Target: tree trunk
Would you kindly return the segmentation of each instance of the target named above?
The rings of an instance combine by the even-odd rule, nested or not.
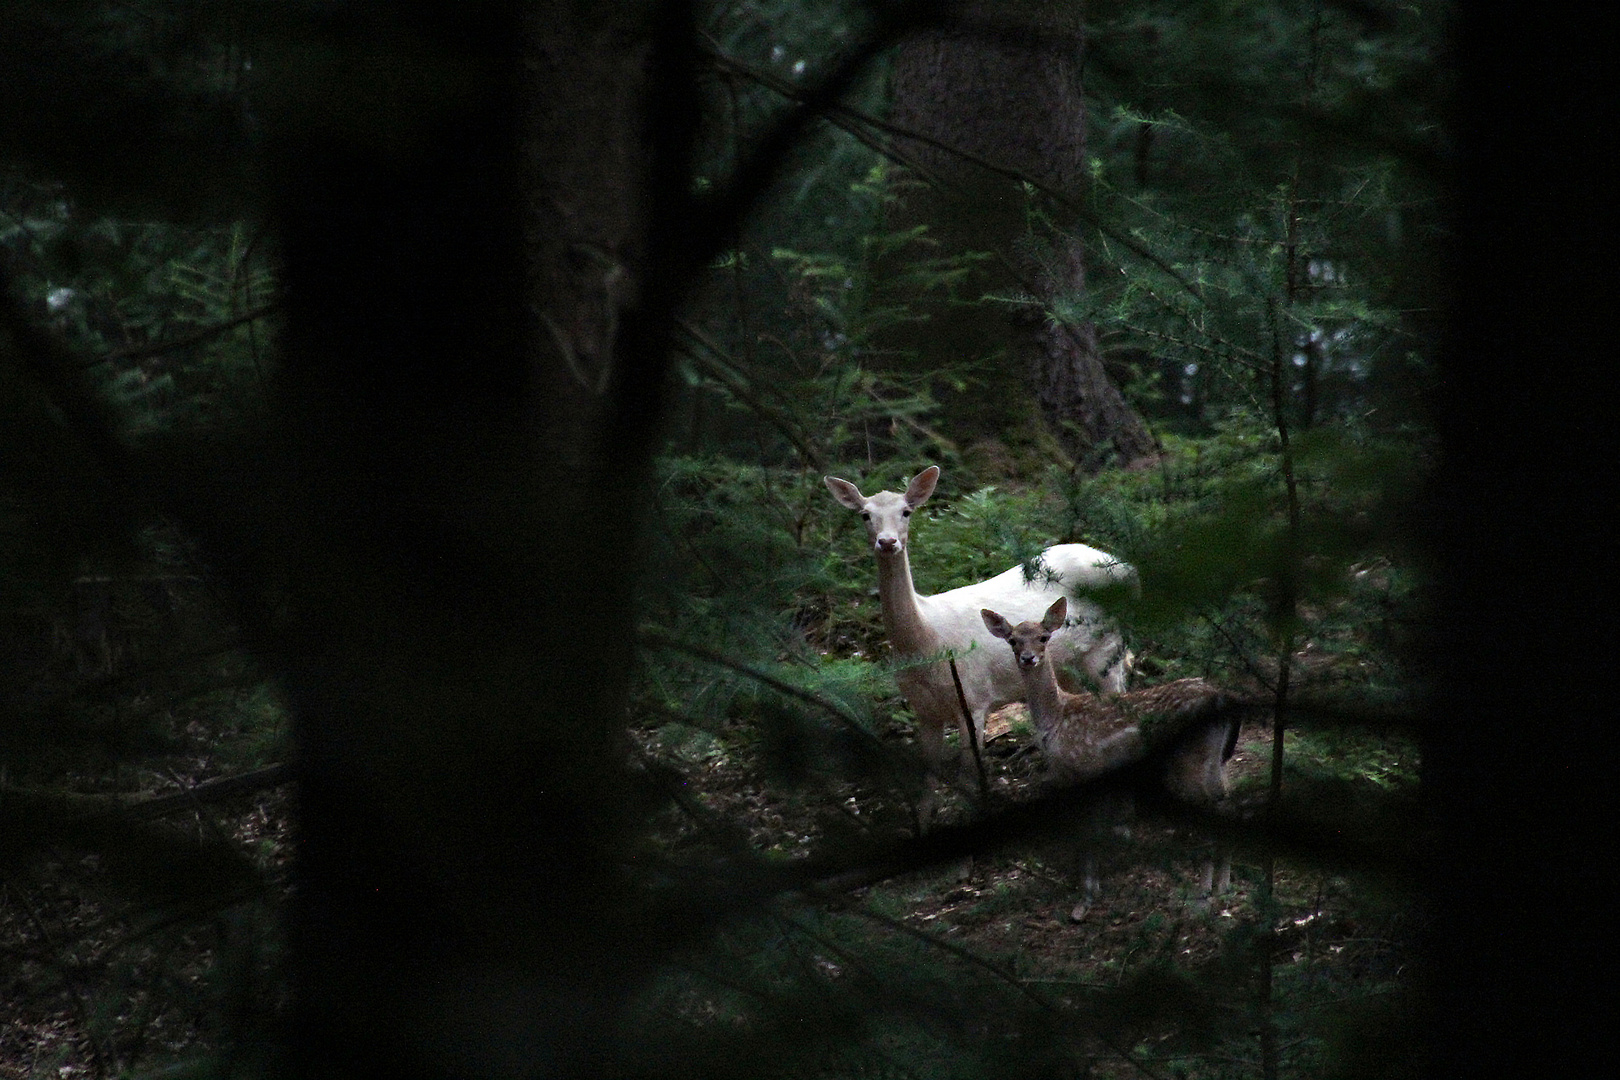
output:
[[[1104,370],[1092,325],[1059,323],[1050,316],[1053,301],[1085,289],[1084,263],[1078,239],[1033,220],[1020,182],[961,156],[965,154],[1037,182],[1066,199],[1079,199],[1084,179],[1084,110],[1078,70],[1083,34],[1071,4],[1039,3],[966,5],[963,17],[951,26],[914,35],[901,47],[894,63],[892,121],[934,142],[901,139],[901,148],[937,186],[908,200],[894,226],[924,223],[946,252],[991,251],[998,257],[972,283],[980,295],[1020,296],[1009,318],[999,318],[982,308],[944,305],[929,309],[930,320],[898,339],[926,363],[975,357],[1004,357],[990,373],[990,394],[978,389],[944,405],[954,428],[989,437],[1021,421],[1019,404],[1032,389],[1047,427],[1065,453],[1084,468],[1095,468],[1112,460],[1129,462],[1156,452],[1155,440]],[[1067,216],[1054,199],[1040,197],[1035,204],[1062,226]]]
[[[268,482],[289,512],[283,622],[263,645],[279,660],[296,726],[301,826],[292,940],[295,1052],[308,1076],[591,1075],[614,1038],[617,1014],[650,963],[622,867],[633,799],[619,750],[634,626],[636,499],[650,451],[649,434],[617,442],[609,434],[628,392],[644,401],[661,372],[621,328],[648,247],[642,109],[653,27],[615,10],[552,3],[525,27],[515,3],[364,10],[352,42],[319,41],[318,48],[373,56],[396,78],[379,97],[367,63],[341,64],[321,87],[333,102],[370,104],[354,126],[309,124],[304,112],[275,130],[289,322],[280,421],[291,434],[285,472]]]

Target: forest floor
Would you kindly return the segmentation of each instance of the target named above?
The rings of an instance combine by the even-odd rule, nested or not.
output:
[[[208,1011],[205,988],[227,968],[237,978],[242,955],[263,955],[264,950],[246,948],[248,938],[276,934],[249,904],[211,915],[151,905],[138,895],[140,886],[96,856],[63,856],[30,865],[25,873],[10,875],[0,865],[0,1080],[108,1078],[144,1072],[154,1063],[193,1053],[208,1040],[199,1018]],[[286,785],[253,792],[170,818],[164,826],[225,837],[258,866],[279,904],[289,886],[292,855],[292,788]],[[202,751],[168,760],[162,772],[144,775],[143,792],[169,794],[191,789],[221,774],[221,763]],[[276,997],[263,969],[244,981],[255,990]]]
[[[1107,841],[1100,896],[1080,921],[1072,918],[1081,880],[1074,850],[1068,843],[1031,843],[962,864],[906,874],[858,891],[851,901],[945,950],[966,950],[1025,987],[1041,988],[1061,1008],[1071,992],[1119,985],[1154,964],[1219,975],[1237,940],[1255,933],[1260,869],[1234,859],[1232,889],[1206,908],[1193,902],[1206,846],[1162,823],[1139,820]],[[105,869],[93,859],[55,862],[21,883],[0,879],[0,1080],[118,1076],[206,1039],[187,1007],[186,985],[199,986],[228,958],[230,930],[217,919],[193,931],[176,932],[134,905],[119,907],[101,886]],[[1276,913],[1271,923],[1280,965],[1296,968],[1341,996],[1388,986],[1408,961],[1410,926],[1401,907],[1370,901],[1365,883],[1279,861],[1275,879]],[[698,758],[669,757],[654,728],[635,728],[631,733],[642,752],[677,767],[710,814],[744,827],[758,851],[802,852],[835,821],[900,819],[881,797],[848,790],[782,790],[764,781],[758,756],[729,743]],[[224,830],[283,883],[291,853],[291,790],[285,786],[213,806],[190,827]],[[1035,791],[1040,763],[1015,712],[992,718],[984,759],[996,800],[1014,803]],[[1269,723],[1246,721],[1228,773],[1234,791],[1227,812],[1249,814],[1262,802],[1270,756]],[[218,765],[199,755],[165,773],[164,786],[181,790],[218,772]],[[674,853],[702,832],[688,816],[672,809],[657,826]],[[1142,1075],[1122,1060],[1094,1065],[1094,1076]],[[940,816],[964,818],[966,803],[947,794]],[[1245,1004],[1235,1003],[1226,1027],[1253,1025]],[[909,744],[908,725],[896,719],[885,738]],[[1257,1060],[1228,1063],[1241,1075]]]
[[[1188,1069],[1186,1032],[1173,1024],[1136,1028],[1136,1051],[1103,1041],[1089,1065],[1093,1077],[1161,1075],[1219,1075],[1261,1075],[1252,969],[1245,964],[1267,920],[1261,912],[1262,868],[1239,853],[1233,858],[1231,887],[1206,905],[1198,903],[1198,887],[1210,845],[1164,822],[1139,819],[1107,836],[1100,851],[1101,887],[1094,903],[1076,918],[1082,878],[1077,849],[1071,842],[1029,842],[974,860],[898,876],[855,893],[855,906],[957,957],[968,952],[1022,990],[1037,989],[1056,1007],[1083,1016],[1078,1000],[1132,983],[1154,987],[1158,973],[1173,969],[1228,992],[1219,1016],[1206,1016],[1206,1036],[1192,1053],[1211,1067]],[[1368,998],[1401,999],[1416,920],[1403,895],[1378,883],[1279,859],[1274,861],[1270,925],[1279,986],[1291,987],[1292,1001],[1273,1013],[1297,1065],[1304,1067],[1322,1040],[1298,1014],[1339,1015],[1363,1010]],[[747,821],[755,848],[785,853],[806,849],[831,824],[857,816],[893,824],[901,815],[868,792],[797,794],[773,789],[746,754],[719,753],[678,765],[710,813],[729,821]],[[995,803],[1006,806],[1038,795],[1043,764],[1030,739],[1024,707],[1018,704],[990,717],[983,756]],[[1227,772],[1231,794],[1221,809],[1225,815],[1252,820],[1266,801],[1272,737],[1269,717],[1246,719]],[[939,815],[945,822],[969,817],[968,800],[947,793]],[[911,731],[898,719],[885,735],[893,743],[910,743]],[[642,731],[643,748],[655,753],[656,737]],[[702,832],[689,821],[672,831]]]

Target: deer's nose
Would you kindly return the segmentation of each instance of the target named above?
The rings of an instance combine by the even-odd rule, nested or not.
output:
[[[897,550],[899,542],[897,537],[887,536],[879,536],[876,541],[876,545],[879,550],[886,553],[891,553]]]

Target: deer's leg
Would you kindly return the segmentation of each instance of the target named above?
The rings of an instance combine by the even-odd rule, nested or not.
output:
[[[1089,843],[1083,847],[1080,856],[1082,879],[1082,897],[1071,910],[1069,917],[1071,921],[1077,923],[1084,920],[1095,903],[1100,890],[1097,859],[1095,851]]]
[[[1224,845],[1217,841],[1212,844],[1203,866],[1201,885],[1198,900],[1198,907],[1205,908],[1210,906],[1213,898],[1229,891],[1231,884],[1231,862],[1230,853]]]
[[[1213,898],[1229,891],[1231,887],[1231,850],[1221,839],[1213,838],[1206,845],[1196,905],[1202,909],[1210,908]]]

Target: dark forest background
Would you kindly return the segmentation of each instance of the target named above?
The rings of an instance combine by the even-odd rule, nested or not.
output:
[[[1612,444],[1602,383],[1611,86],[1581,18],[1375,2],[1093,3],[107,3],[0,3],[0,1072],[7,1075],[1386,1076],[1488,1074],[1519,1053],[1556,1075],[1608,1060],[1609,660],[1617,639],[1605,588]],[[929,463],[945,473],[913,544],[923,589],[978,581],[1059,541],[1084,540],[1136,564],[1143,591],[1111,608],[1140,660],[1138,685],[1201,674],[1259,697],[1228,812],[1134,838],[1110,916],[1130,937],[1042,919],[1074,881],[1053,846],[1087,793],[1031,794],[1018,721],[996,748],[997,799],[922,773],[889,665],[858,528],[820,486],[825,472],[891,490]],[[1192,824],[1235,843],[1241,889],[1225,911],[1194,913],[1158,879]],[[988,926],[1036,919],[1042,950],[992,938]],[[924,830],[925,787],[944,801]]]

